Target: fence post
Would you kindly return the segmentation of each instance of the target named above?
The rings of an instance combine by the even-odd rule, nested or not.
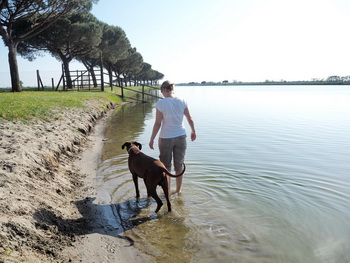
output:
[[[62,62],[62,75],[63,87],[63,91],[66,91],[66,86],[65,83],[66,85],[65,81],[67,81],[65,79],[64,66]]]
[[[142,103],[145,103],[144,95],[145,95],[144,89],[144,85],[142,85]]]
[[[83,77],[83,73],[82,70],[80,74],[81,80],[81,89],[83,89],[84,85]]]
[[[102,61],[101,64],[101,74],[100,72],[101,76],[101,91],[104,91],[104,81],[103,70]]]
[[[37,76],[38,90],[40,90],[40,85],[44,91],[44,86],[41,79],[40,74],[38,69],[37,71]]]
[[[88,72],[88,80],[89,92],[91,89],[91,75],[89,70]]]
[[[37,82],[38,90],[40,90],[40,79],[39,81],[40,77],[39,70],[36,70],[37,76]]]
[[[101,50],[100,57],[100,66],[101,82],[101,91],[104,91],[104,83],[103,68],[103,63],[102,56],[102,52]]]

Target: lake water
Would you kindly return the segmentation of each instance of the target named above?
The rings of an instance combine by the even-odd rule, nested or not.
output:
[[[189,140],[186,161],[187,168],[181,195],[171,197],[173,212],[167,213],[166,202],[157,216],[154,212],[156,205],[154,199],[148,200],[144,183],[140,180],[141,200],[135,200],[135,190],[127,165],[127,152],[120,147],[125,141],[136,140],[143,144],[143,152],[156,158],[159,154],[158,150],[150,150],[148,144],[155,116],[154,103],[132,104],[118,108],[108,123],[102,159],[98,172],[99,188],[96,201],[111,206],[121,234],[134,240],[136,248],[153,257],[158,262],[254,262],[350,262],[350,86],[250,86],[244,87],[222,86],[177,86],[176,95],[187,99],[197,130],[197,139],[194,143]],[[160,186],[158,193],[163,196]]]

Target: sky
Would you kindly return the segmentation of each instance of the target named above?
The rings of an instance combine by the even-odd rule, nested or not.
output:
[[[125,32],[131,44],[143,57],[144,61],[152,65],[152,68],[164,74],[166,79],[179,83],[209,81],[220,82],[225,80],[232,81],[302,80],[325,79],[331,75],[346,76],[350,75],[350,36],[348,32],[350,23],[350,0],[180,0],[101,0],[92,8],[92,13],[103,22],[121,27]],[[36,85],[36,70],[39,70],[45,85],[51,85],[51,77],[56,83],[60,77],[61,63],[48,54],[31,62],[18,56],[20,75],[25,86]],[[0,86],[10,86],[9,69],[7,57],[7,48],[0,42]],[[71,70],[84,69],[82,64],[76,62],[71,65]]]

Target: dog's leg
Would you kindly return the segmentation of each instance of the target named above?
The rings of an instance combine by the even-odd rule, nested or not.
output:
[[[164,176],[161,182],[161,186],[164,192],[166,198],[168,210],[168,212],[171,212],[171,205],[169,196],[170,192],[169,194],[168,183],[167,176]]]
[[[144,178],[144,183],[146,187],[147,193],[147,197],[150,198],[151,197],[150,190],[149,192],[150,187],[148,187],[147,180],[146,181],[147,177]]]
[[[156,214],[159,211],[163,204],[161,200],[157,194],[156,190],[156,186],[154,189],[150,189],[149,191],[149,195],[153,197],[156,201],[157,203],[157,207],[155,211]]]
[[[138,184],[138,179],[137,174],[133,173],[132,173],[134,185],[135,185],[136,193],[136,198],[139,198],[140,196]]]

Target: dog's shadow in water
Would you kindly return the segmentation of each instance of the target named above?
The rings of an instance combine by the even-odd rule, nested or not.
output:
[[[69,237],[71,237],[73,241],[75,236],[97,233],[104,235],[108,235],[127,240],[131,244],[127,245],[131,247],[134,243],[134,239],[122,234],[126,231],[146,222],[160,218],[160,216],[153,212],[148,217],[138,217],[142,209],[148,207],[152,202],[152,200],[145,198],[134,198],[124,202],[115,204],[94,204],[95,198],[89,197],[76,201],[74,203],[78,209],[80,214],[73,219],[67,219],[58,212],[48,209],[39,209],[34,214],[35,224],[36,228],[46,231],[58,232]]]

